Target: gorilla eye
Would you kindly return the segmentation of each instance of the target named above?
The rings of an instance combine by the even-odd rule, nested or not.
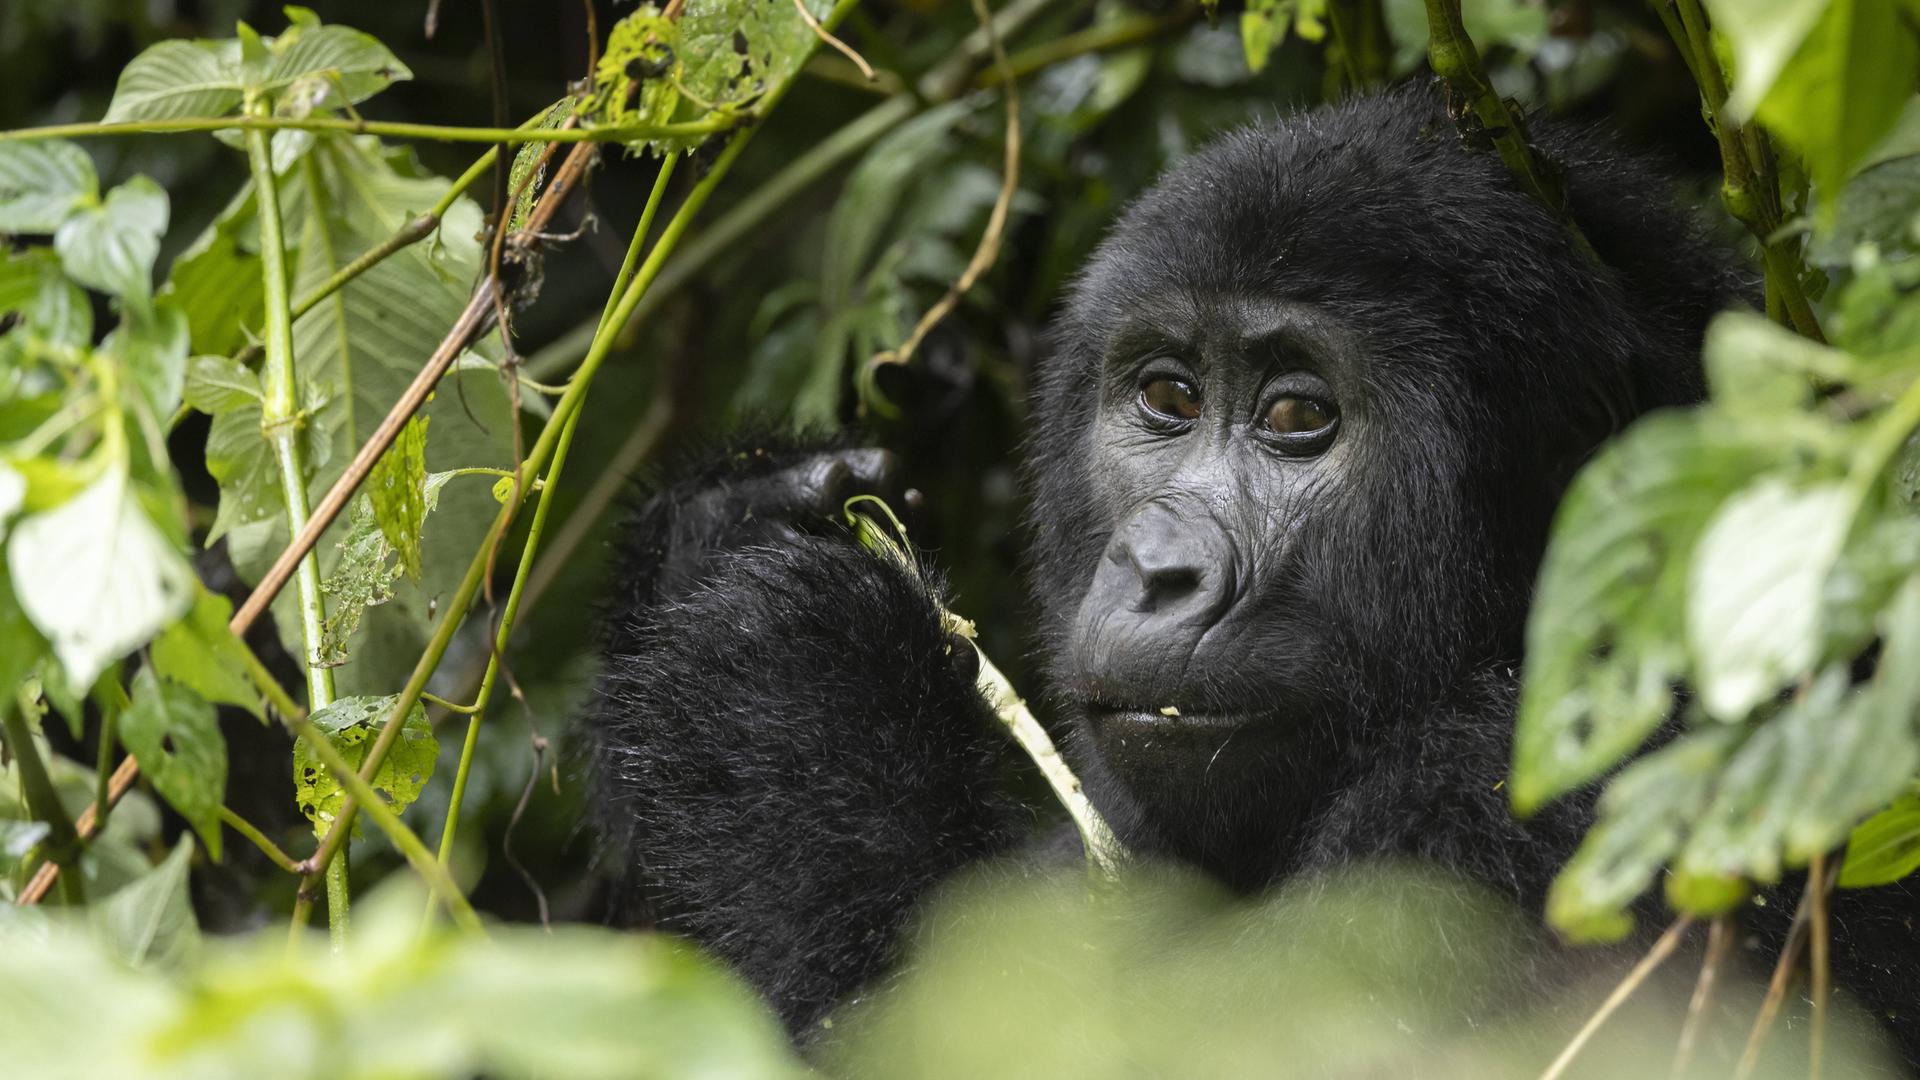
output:
[[[1157,377],[1145,383],[1140,394],[1140,401],[1145,408],[1163,418],[1179,421],[1191,421],[1200,417],[1201,405],[1198,392],[1191,384],[1175,378]]]
[[[1275,433],[1285,435],[1306,435],[1323,431],[1332,425],[1336,416],[1331,407],[1309,398],[1294,396],[1286,396],[1278,399],[1271,405],[1264,419],[1265,428]]]

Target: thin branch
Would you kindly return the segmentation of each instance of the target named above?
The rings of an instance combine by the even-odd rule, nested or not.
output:
[[[973,80],[973,86],[983,89],[994,87],[1009,79],[1018,79],[1052,65],[1078,56],[1122,48],[1155,39],[1189,24],[1197,18],[1201,9],[1195,4],[1181,4],[1172,11],[1159,16],[1133,15],[1102,23],[1048,40],[1010,54],[1004,66],[997,63],[981,71]]]
[[[190,132],[300,130],[450,142],[513,144],[534,142],[583,143],[632,142],[720,134],[741,125],[751,113],[664,124],[630,124],[568,129],[548,128],[461,127],[323,117],[294,118],[266,116],[240,116],[103,123],[75,123],[0,131],[0,142]]]
[[[299,865],[257,827],[226,806],[221,806],[219,810],[220,821],[250,841],[278,867],[290,873],[297,874],[301,872]]]
[[[1671,1080],[1682,1080],[1691,1062],[1700,1029],[1717,986],[1720,972],[1733,943],[1735,935],[1732,915],[1721,915],[1710,923],[1707,948],[1678,1041],[1670,1072]]]
[[[1670,926],[1613,990],[1550,1065],[1541,1075],[1540,1080],[1556,1080],[1563,1075],[1586,1044],[1599,1029],[1631,996],[1672,953],[1693,921],[1691,916],[1682,916]]]
[[[1815,855],[1809,870],[1809,886],[1812,890],[1809,905],[1809,923],[1812,1005],[1809,1076],[1810,1080],[1822,1080],[1824,1054],[1830,1022],[1831,984],[1830,947],[1828,916],[1828,890],[1842,860],[1836,856],[1830,859],[1836,870],[1832,877],[1828,873],[1829,854]]]
[[[888,364],[907,365],[931,329],[947,316],[997,258],[1011,205],[1018,188],[1021,146],[1020,117],[1017,83],[985,0],[972,0],[972,6],[986,36],[998,71],[1002,74],[1006,132],[1002,183],[979,243],[958,280],[920,317],[906,341],[897,348],[870,357],[862,376],[870,382],[879,367]],[[880,400],[877,393],[862,396]]]
[[[808,8],[804,0],[793,0],[794,5],[803,22],[808,26],[820,41],[827,44],[856,65],[868,82],[877,82],[878,78],[874,69],[863,56],[836,36],[826,30]]]

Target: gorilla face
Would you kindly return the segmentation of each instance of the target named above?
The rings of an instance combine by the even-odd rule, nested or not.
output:
[[[1221,866],[1301,821],[1391,740],[1404,739],[1478,674],[1517,666],[1530,584],[1560,491],[1584,457],[1623,422],[1653,406],[1697,400],[1699,329],[1740,288],[1683,212],[1645,197],[1660,181],[1589,134],[1541,124],[1534,137],[1565,167],[1573,212],[1603,262],[1576,252],[1560,222],[1513,186],[1496,157],[1462,147],[1434,96],[1417,88],[1234,134],[1177,166],[1125,213],[1073,286],[1036,385],[1029,457],[1033,586],[1041,604],[1055,714],[1068,720],[1068,751],[1104,810],[1132,834],[1161,835],[1171,853]]]
[[[1355,343],[1325,310],[1277,298],[1183,291],[1158,295],[1130,310],[1099,359],[1088,453],[1104,466],[1091,475],[1090,499],[1112,530],[1070,624],[1071,691],[1088,707],[1087,722],[1101,743],[1149,742],[1156,731],[1186,730],[1197,749],[1245,724],[1299,728],[1334,705],[1316,676],[1335,664],[1334,644],[1305,564],[1313,523],[1338,504],[1369,425]]]

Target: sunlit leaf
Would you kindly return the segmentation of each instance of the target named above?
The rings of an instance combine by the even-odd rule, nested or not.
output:
[[[150,519],[131,489],[124,468],[109,467],[91,486],[63,504],[15,522],[7,541],[8,564],[21,606],[49,641],[74,685],[88,686],[106,665],[150,640],[157,632],[187,610],[193,599],[196,580],[190,566]]]
[[[1920,796],[1909,795],[1900,799],[1856,828],[1851,835],[1838,884],[1844,888],[1860,888],[1888,884],[1903,879],[1920,867]]]
[[[409,577],[417,581],[421,576],[421,534],[426,516],[425,491],[426,476],[425,457],[429,416],[416,416],[408,422],[394,442],[376,463],[365,485],[381,533],[390,547],[399,554],[401,565]]]

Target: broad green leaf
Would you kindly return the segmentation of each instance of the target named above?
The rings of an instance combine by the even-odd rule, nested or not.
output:
[[[225,356],[196,356],[190,363],[184,390],[184,400],[194,408],[211,415],[216,415],[251,405],[256,407],[262,402],[263,394],[258,377],[253,371]]]
[[[1761,416],[1776,419],[1812,404],[1816,382],[1841,383],[1852,381],[1858,366],[1842,351],[1818,344],[1758,315],[1733,311],[1716,318],[1709,326],[1702,351],[1715,407],[1731,414]]]
[[[250,93],[291,98],[289,110],[302,115],[316,107],[330,107],[363,101],[395,81],[410,78],[412,74],[382,43],[367,34],[341,26],[322,26],[308,8],[288,8],[291,27],[276,38],[264,38],[242,23],[235,41],[164,41],[143,51],[123,71],[105,119],[110,122],[230,115]]]
[[[10,708],[15,690],[35,668],[46,650],[45,642],[27,617],[14,594],[9,574],[4,566],[0,566],[0,695]]]
[[[1558,512],[1528,625],[1525,676],[1516,733],[1512,799],[1522,813],[1605,772],[1638,747],[1674,706],[1673,686],[1688,672],[1688,657],[1676,631],[1684,624],[1688,575],[1695,545],[1719,505],[1771,459],[1775,449],[1711,413],[1667,413],[1644,418],[1578,475]]]
[[[173,260],[162,292],[188,319],[194,352],[227,356],[249,343],[249,331],[257,332],[264,322],[264,299],[258,250],[258,226],[252,188],[249,183],[187,249]],[[300,204],[283,197],[282,215],[296,216],[304,211]],[[290,189],[283,196],[295,195]]]
[[[1284,41],[1292,25],[1294,0],[1250,0],[1239,21],[1246,66],[1255,73],[1263,70],[1272,50]]]
[[[132,968],[185,969],[199,953],[200,935],[187,885],[193,847],[192,839],[183,835],[170,855],[148,874],[88,908],[88,921],[114,957]]]
[[[140,307],[152,296],[152,270],[168,220],[168,202],[165,192],[147,177],[136,177],[110,191],[103,204],[69,216],[55,234],[54,244],[67,274],[78,282]]]
[[[7,539],[8,564],[21,606],[51,644],[72,684],[86,688],[109,663],[142,645],[191,606],[196,580],[190,566],[149,518],[130,488],[124,467],[109,467],[93,484],[67,502],[15,522]]]
[[[1750,118],[1833,0],[1705,0],[1714,28],[1728,42],[1733,54],[1734,84],[1726,104],[1740,119]]]
[[[98,196],[98,182],[92,162],[82,148],[64,140],[0,143],[0,234],[53,234],[71,213],[94,202]]]
[[[397,814],[413,802],[432,775],[438,754],[438,745],[423,708],[417,701],[408,711],[399,735],[369,783]],[[345,697],[311,715],[312,726],[332,741],[351,765],[359,768],[373,739],[398,699],[396,695],[385,697]],[[314,826],[316,836],[325,836],[346,799],[346,793],[302,740],[294,748],[295,799]],[[354,835],[360,835],[359,817],[355,818]]]
[[[246,647],[228,628],[233,606],[224,596],[202,590],[187,615],[161,633],[151,647],[151,663],[163,678],[186,685],[208,701],[241,707],[264,720],[263,697],[248,674]]]
[[[1838,884],[1843,888],[1862,888],[1888,884],[1901,880],[1920,868],[1920,796],[1908,795],[1861,824],[1852,832]]]
[[[407,423],[390,448],[381,456],[368,477],[366,488],[381,533],[390,547],[399,554],[401,567],[411,579],[418,581],[421,576],[421,535],[427,511],[425,500],[426,469],[425,458],[429,416],[416,416]]]
[[[1626,768],[1610,782],[1602,798],[1598,820],[1550,889],[1547,908],[1548,921],[1572,939],[1584,941],[1614,940],[1626,935],[1634,924],[1626,909],[1648,888],[1655,875],[1685,840],[1686,824],[1706,807],[1723,762],[1744,733],[1737,727],[1717,726],[1684,735]]]
[[[1815,665],[1823,642],[1821,594],[1851,526],[1849,495],[1841,485],[1829,483],[1798,491],[1779,479],[1765,478],[1735,496],[1722,507],[1698,543],[1688,581],[1686,636],[1695,661],[1697,690],[1708,713],[1723,720],[1738,720]]]
[[[131,376],[133,383],[156,426],[163,425],[182,402],[188,367],[189,337],[186,319],[170,306],[159,304],[151,308],[129,307],[121,324],[102,343],[101,350],[114,356]]]
[[[1869,166],[1855,175],[1839,190],[1832,213],[1821,215],[1808,251],[1809,260],[1828,267],[1845,267],[1863,244],[1872,244],[1891,253],[1920,251],[1920,153]]]
[[[152,45],[137,56],[122,70],[104,121],[113,122],[223,116],[232,112],[241,102],[245,85],[239,69],[240,53],[238,41],[171,40]]]
[[[149,667],[134,676],[131,705],[121,714],[119,736],[155,790],[193,826],[215,861],[221,857],[221,825],[218,812],[224,800],[228,765],[226,747],[213,706],[185,686],[160,680]]]
[[[1759,98],[1753,114],[1804,158],[1818,191],[1838,191],[1845,179],[1898,120],[1920,68],[1920,41],[1889,0],[1826,0],[1825,8],[1764,97]]]

